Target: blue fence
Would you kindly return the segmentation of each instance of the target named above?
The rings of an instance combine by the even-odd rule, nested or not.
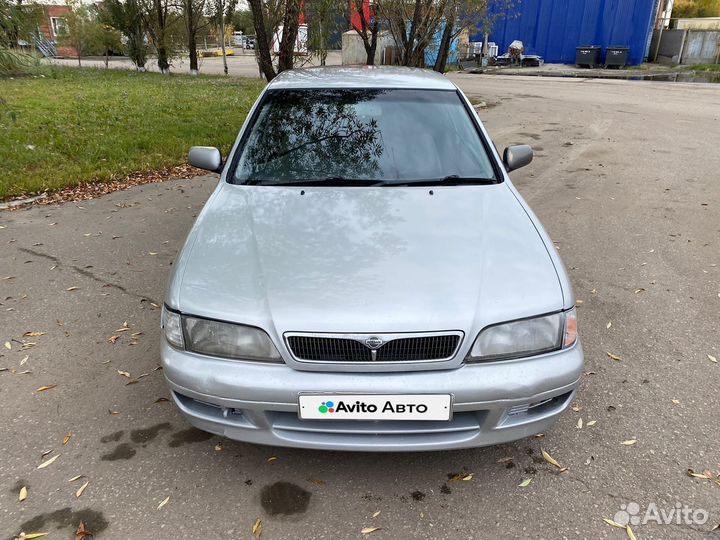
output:
[[[551,63],[575,63],[575,47],[593,45],[603,47],[603,60],[606,47],[630,47],[629,63],[633,65],[642,63],[647,53],[658,0],[521,0],[510,14],[496,21],[489,40],[498,43],[501,55],[513,40],[521,40],[525,47],[525,54],[538,54]],[[471,40],[483,39],[480,35]]]

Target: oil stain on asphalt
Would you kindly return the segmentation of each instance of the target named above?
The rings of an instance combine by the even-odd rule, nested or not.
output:
[[[267,514],[271,516],[280,515],[290,515],[303,513],[307,510],[311,496],[311,493],[300,487],[289,482],[280,481],[273,484],[267,485],[262,488],[260,495],[260,501],[263,508]]]
[[[37,515],[21,524],[19,528],[20,531],[39,531],[48,528],[54,524],[56,529],[72,528],[74,532],[80,521],[84,522],[88,530],[92,531],[96,535],[106,529],[109,524],[107,520],[101,512],[88,508],[76,511],[72,511],[70,507],[66,507],[55,511]]]
[[[171,429],[171,424],[167,422],[163,422],[147,428],[138,429],[131,431],[130,436],[131,440],[135,443],[142,444],[149,442],[156,438],[161,431],[167,430]]]
[[[116,442],[120,440],[124,434],[124,430],[121,430],[101,437],[100,441],[101,443]]]
[[[208,440],[213,437],[213,434],[194,428],[191,428],[174,433],[171,440],[167,445],[171,447],[178,447],[184,444],[200,442]]]
[[[105,454],[101,456],[101,460],[106,461],[126,460],[133,458],[136,454],[136,450],[126,443],[122,443],[116,447],[112,452]]]

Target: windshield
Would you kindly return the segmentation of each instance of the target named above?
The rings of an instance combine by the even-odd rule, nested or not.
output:
[[[370,180],[390,183],[423,179],[440,180],[447,177],[497,179],[484,145],[467,109],[456,91],[388,89],[305,89],[268,91],[242,148],[234,173],[229,177],[235,183],[284,184],[316,180]]]

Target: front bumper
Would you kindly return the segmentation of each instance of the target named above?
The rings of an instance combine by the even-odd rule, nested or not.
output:
[[[484,364],[466,365],[454,370],[372,373],[299,371],[284,365],[252,363],[218,359],[172,349],[163,338],[161,346],[162,366],[175,402],[191,424],[200,429],[236,440],[268,445],[335,450],[371,451],[417,451],[451,449],[492,445],[519,439],[544,431],[568,408],[574,397],[583,370],[583,352],[579,341],[569,349],[525,359]],[[410,421],[365,421],[299,420],[298,415],[298,396],[300,392],[397,394],[448,393],[454,396],[452,420],[446,422]]]

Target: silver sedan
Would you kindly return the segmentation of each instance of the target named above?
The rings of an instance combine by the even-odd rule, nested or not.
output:
[[[548,429],[572,402],[584,366],[573,296],[566,272],[546,232],[512,184],[507,173],[531,162],[532,150],[527,146],[510,146],[500,157],[468,99],[448,79],[434,72],[405,68],[341,68],[286,71],[269,84],[256,102],[225,162],[217,148],[195,147],[189,153],[192,165],[221,173],[219,183],[195,223],[174,266],[162,314],[161,358],[173,400],[193,426],[232,439],[270,445],[339,450],[422,451],[490,445],[526,437]]]

